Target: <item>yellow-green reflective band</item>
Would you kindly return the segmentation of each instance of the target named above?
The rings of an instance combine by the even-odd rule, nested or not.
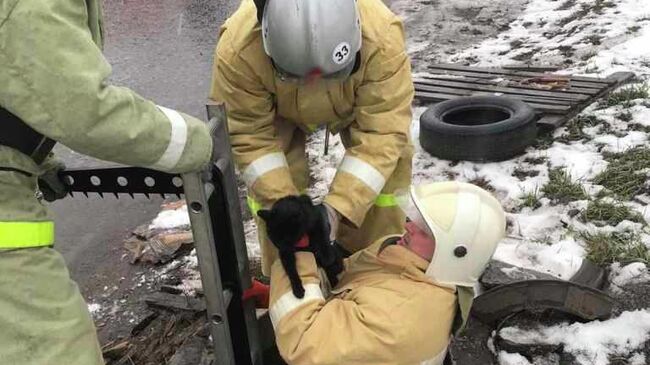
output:
[[[0,222],[0,249],[9,248],[23,248],[45,246],[51,246],[54,242],[54,223],[50,221],[45,222]]]
[[[398,205],[396,198],[394,194],[379,194],[375,201],[375,205],[379,207],[393,207]],[[249,208],[253,215],[256,215],[259,210],[262,209],[262,205],[253,198],[251,196],[247,196],[247,204]]]
[[[397,206],[398,204],[396,198],[394,194],[379,194],[376,199],[375,201],[375,205],[379,207],[390,207]]]
[[[247,195],[247,204],[251,212],[254,216],[256,216],[258,211],[263,208],[260,206],[262,205],[249,195],[248,197]]]

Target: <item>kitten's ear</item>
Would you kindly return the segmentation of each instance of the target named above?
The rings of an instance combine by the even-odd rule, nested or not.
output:
[[[266,222],[267,222],[271,219],[272,215],[272,213],[270,210],[262,209],[257,212],[257,215],[261,218]]]

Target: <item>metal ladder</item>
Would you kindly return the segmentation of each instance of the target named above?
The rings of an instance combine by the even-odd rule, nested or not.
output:
[[[217,124],[217,134],[219,143],[219,156],[213,167],[211,176],[207,178],[200,173],[183,174],[183,183],[205,297],[216,361],[216,365],[245,364],[260,365],[264,363],[264,349],[273,344],[272,333],[268,316],[264,316],[258,321],[253,301],[243,302],[241,298],[243,291],[251,286],[251,280],[236,179],[227,129],[226,116],[223,105],[215,104],[207,104],[208,119]]]

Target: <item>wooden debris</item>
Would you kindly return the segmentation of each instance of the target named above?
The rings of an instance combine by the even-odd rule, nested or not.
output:
[[[125,241],[124,245],[132,254],[131,262],[132,264],[138,261],[154,263],[164,263],[170,261],[182,252],[182,246],[193,243],[192,231],[176,231],[174,232],[165,232],[157,234],[147,240],[142,240],[138,237],[134,236]]]
[[[178,349],[172,357],[167,364],[170,365],[194,365],[199,364],[202,358],[205,347],[205,342],[202,338],[196,337],[188,337]]]
[[[174,210],[178,209],[182,207],[187,204],[186,203],[185,200],[180,200],[172,202],[161,204],[162,210]]]
[[[544,75],[543,76],[528,78],[519,82],[523,85],[528,85],[534,88],[548,90],[564,90],[570,87],[570,76]]]
[[[147,327],[159,316],[159,312],[154,311],[150,311],[132,328],[131,333],[131,335],[134,336],[138,335],[143,330]]]
[[[536,72],[554,72],[558,70],[558,67],[554,66],[544,66],[524,65],[505,65],[502,69],[509,70],[521,71]]]
[[[203,300],[186,296],[176,295],[162,292],[158,292],[150,295],[145,298],[145,302],[151,307],[156,308],[197,312],[202,312],[206,310],[206,306]]]
[[[605,78],[584,77],[530,71],[540,71],[533,66],[527,67],[524,72],[511,68],[483,68],[449,64],[430,64],[427,68],[428,73],[414,80],[416,100],[423,104],[432,103],[468,96],[487,95],[503,96],[522,100],[532,107],[539,116],[539,123],[547,130],[559,127],[597,99],[607,95],[611,91],[635,75],[628,72],[616,72]]]
[[[177,295],[178,294],[182,294],[182,290],[180,289],[176,286],[163,284],[163,285],[160,286],[160,291],[165,293]]]
[[[120,342],[116,344],[112,341],[105,345],[102,349],[102,353],[104,358],[113,359],[118,359],[124,356],[130,346],[129,341],[123,340],[125,341]]]

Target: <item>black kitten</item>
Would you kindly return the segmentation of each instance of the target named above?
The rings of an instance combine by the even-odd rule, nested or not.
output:
[[[329,225],[325,208],[320,205],[314,206],[310,198],[304,194],[300,196],[287,196],[277,201],[270,210],[260,210],[257,214],[265,221],[269,238],[278,249],[281,262],[290,280],[294,295],[298,298],[304,297],[304,289],[296,268],[295,252],[302,249],[295,247],[296,243],[306,234],[309,239],[309,246],[306,250],[314,253],[317,264],[325,270],[332,287],[338,283],[337,276],[343,269],[342,255],[329,240]]]

